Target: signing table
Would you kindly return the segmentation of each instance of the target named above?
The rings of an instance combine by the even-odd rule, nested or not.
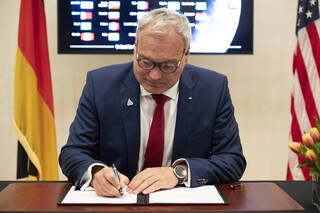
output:
[[[219,185],[220,190],[228,201],[228,205],[209,205],[205,204],[189,205],[191,204],[183,205],[117,205],[73,205],[63,206],[57,204],[63,196],[70,185],[69,183],[61,181],[59,182],[28,182],[6,181],[0,181],[0,212],[215,212],[219,211],[228,212],[251,212],[255,211],[264,212],[317,212],[316,208],[312,206],[311,199],[311,182],[307,181],[247,181],[243,182],[243,188],[234,190],[230,189],[228,184]]]

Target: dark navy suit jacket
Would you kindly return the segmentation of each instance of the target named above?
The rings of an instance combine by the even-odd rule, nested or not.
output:
[[[131,179],[136,175],[138,163],[140,140],[140,88],[133,72],[133,62],[100,68],[94,71],[88,72],[85,86],[79,102],[76,116],[70,128],[70,133],[67,144],[62,148],[59,158],[59,163],[64,174],[73,182],[79,181],[90,165],[94,163],[102,163],[109,166],[114,162],[119,171]],[[234,117],[234,111],[229,92],[227,78],[222,74],[188,64],[184,68],[179,84],[179,97],[172,157],[172,162],[180,158],[186,158],[190,166],[191,180],[191,188],[203,184],[216,184],[236,181],[241,178],[246,166],[246,162],[242,152],[237,122]],[[134,104],[127,106],[129,98]]]

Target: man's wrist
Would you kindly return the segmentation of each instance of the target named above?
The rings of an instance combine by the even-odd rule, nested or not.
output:
[[[93,173],[94,168],[100,167],[102,168],[106,166],[100,163],[94,163],[92,164],[91,164],[83,175],[81,181],[79,182],[78,187],[80,187],[80,190],[84,190],[91,184]]]
[[[182,158],[178,158],[180,159],[175,160],[172,165],[172,167],[176,166],[177,165],[186,165],[187,171],[187,177],[185,178],[185,182],[182,183],[187,187],[190,187],[191,185],[191,175],[190,166],[187,160],[188,159]]]
[[[104,168],[106,166],[96,165],[92,167],[92,171],[91,172],[92,176],[94,176],[94,174]]]

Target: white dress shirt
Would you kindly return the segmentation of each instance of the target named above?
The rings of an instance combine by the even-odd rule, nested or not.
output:
[[[165,119],[164,150],[162,164],[162,166],[171,166],[171,160],[175,128],[177,111],[178,95],[179,94],[178,90],[178,86],[179,80],[175,85],[168,90],[161,94],[168,96],[168,98],[164,105]],[[150,129],[153,117],[153,114],[157,104],[153,98],[151,93],[148,92],[140,85],[140,130],[140,148],[139,155],[138,168],[137,172],[140,172],[143,166],[144,162],[144,157],[147,146]]]

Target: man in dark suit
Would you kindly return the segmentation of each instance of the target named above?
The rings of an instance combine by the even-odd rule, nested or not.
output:
[[[152,11],[139,20],[134,51],[133,62],[104,67],[88,73],[86,83],[79,104],[76,116],[70,128],[70,133],[67,144],[62,148],[59,160],[63,172],[71,182],[76,182],[82,189],[90,185],[95,188],[98,195],[107,196],[119,196],[119,189],[126,185],[129,193],[148,193],[161,189],[173,188],[180,183],[188,187],[194,187],[206,184],[218,184],[236,181],[240,179],[246,167],[236,121],[227,83],[227,78],[223,75],[213,71],[187,64],[189,54],[191,33],[189,23],[185,17],[165,9],[158,9]],[[119,181],[112,168],[113,162],[119,170]],[[158,100],[158,96],[163,100],[162,105]]]

